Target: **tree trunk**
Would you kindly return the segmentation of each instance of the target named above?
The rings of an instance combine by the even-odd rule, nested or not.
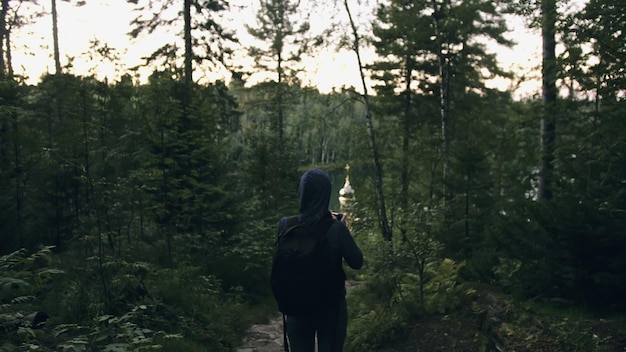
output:
[[[467,239],[469,239],[470,233],[469,220],[470,214],[469,209],[470,211],[470,203],[471,181],[471,175],[472,171],[471,170],[468,166],[467,173],[465,200],[465,215],[464,213],[465,237]]]
[[[183,14],[184,20],[184,41],[185,45],[184,52],[184,78],[183,76],[184,85],[182,97],[182,111],[183,119],[188,119],[189,107],[191,104],[191,94],[193,79],[193,54],[191,30],[191,0],[184,0],[184,10]]]
[[[447,184],[449,176],[449,139],[448,135],[449,113],[449,72],[447,53],[444,52],[441,30],[440,29],[441,10],[435,0],[432,0],[435,35],[437,55],[438,59],[440,87],[440,104],[441,126],[441,138],[443,178],[443,190],[444,200],[449,200],[451,197]]]
[[[184,0],[184,38],[185,46],[184,69],[184,76],[185,88],[186,90],[185,95],[189,94],[188,93],[188,89],[190,88],[193,81],[193,66],[192,68],[193,62],[192,37],[191,36],[191,0]]]
[[[5,65],[7,69],[7,73],[9,78],[12,79],[14,78],[14,72],[12,64],[12,59],[11,38],[11,31],[6,32],[6,61]]]
[[[282,146],[283,145],[284,131],[284,111],[283,107],[284,103],[283,94],[283,70],[282,63],[283,65],[282,50],[282,44],[277,49],[277,70],[278,74],[277,97],[277,127],[279,140],[279,144]],[[282,43],[282,35],[279,34],[279,39]]]
[[[24,247],[23,234],[22,197],[22,169],[20,155],[20,146],[18,126],[18,116],[12,116],[13,132],[14,136],[13,140],[14,154],[15,185],[15,201],[16,211],[17,229],[18,243],[20,248]]]
[[[172,224],[170,211],[169,207],[170,207],[168,200],[168,183],[166,167],[165,162],[165,157],[166,149],[164,141],[165,141],[164,130],[165,127],[161,123],[160,130],[161,161],[162,184],[163,206],[163,221],[166,221],[165,227],[166,237],[166,243],[168,255],[169,263],[173,269],[172,237]]]
[[[9,0],[2,0],[1,5],[2,3],[2,7],[0,10],[0,79],[4,78],[6,74],[5,54],[6,46],[6,38],[8,33],[7,22],[6,17],[8,13]]]
[[[399,228],[401,233],[401,237],[405,240],[407,231],[407,219],[409,212],[409,204],[408,200],[409,188],[409,150],[410,128],[410,120],[412,100],[411,83],[412,71],[411,56],[407,54],[405,60],[405,89],[404,114],[402,134],[402,156],[400,176],[401,182],[401,189],[399,202],[402,210],[400,224]]]
[[[103,234],[101,213],[99,205],[96,202],[97,196],[95,196],[96,191],[91,172],[91,163],[90,154],[91,150],[90,135],[91,128],[90,123],[90,118],[89,105],[86,98],[86,90],[81,93],[82,103],[82,119],[83,144],[84,162],[82,170],[82,175],[87,181],[87,185],[84,204],[85,209],[84,213],[90,217],[95,215],[97,228],[98,240],[98,263],[100,278],[102,286],[102,294],[105,310],[106,312],[110,306],[110,299],[107,276],[104,267]]]
[[[367,125],[371,150],[373,155],[373,159],[375,166],[376,176],[375,187],[378,195],[379,205],[380,224],[383,238],[386,241],[391,242],[392,238],[392,232],[387,217],[387,213],[383,188],[382,177],[382,169],[379,156],[374,132],[373,128],[371,106],[365,81],[364,70],[360,54],[359,43],[359,36],[351,14],[347,0],[344,0],[344,5],[348,15],[354,38],[354,45],[353,49],[357,57],[358,65],[363,91],[363,98],[365,106]]]
[[[551,182],[553,166],[554,152],[554,145],[556,136],[555,129],[554,107],[557,99],[556,76],[557,72],[555,49],[555,44],[556,0],[542,0],[541,4],[542,16],[542,33],[543,45],[542,68],[542,100],[543,106],[542,111],[540,131],[540,153],[539,178],[537,196],[537,201],[548,200],[552,198]]]
[[[57,75],[61,74],[61,70],[60,55],[59,47],[58,24],[58,20],[57,11],[56,0],[51,0],[52,23],[53,45],[54,51],[55,73]]]

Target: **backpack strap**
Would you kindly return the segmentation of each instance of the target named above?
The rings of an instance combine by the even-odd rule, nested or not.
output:
[[[299,225],[300,221],[299,220],[299,216],[291,216],[286,219],[286,224],[285,229],[280,232],[279,233],[274,243],[274,246],[276,246],[280,240],[282,236],[294,227]]]
[[[287,218],[286,223],[286,229],[285,231],[293,227],[298,225],[300,222],[299,216],[297,214],[296,216],[292,216]]]
[[[283,320],[283,338],[284,350],[285,352],[289,352],[289,345],[286,328],[286,317],[284,313],[282,314]]]

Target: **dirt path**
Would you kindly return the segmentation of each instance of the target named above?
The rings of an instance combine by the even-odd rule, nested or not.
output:
[[[237,350],[237,352],[284,352],[283,341],[283,324],[282,315],[278,314],[266,324],[257,324],[250,327],[242,344]],[[349,294],[354,289],[363,285],[363,282],[346,281],[346,288]]]
[[[283,324],[282,315],[278,315],[265,324],[258,324],[254,325],[248,330],[247,335],[242,344],[237,350],[237,352],[284,352],[283,341]]]

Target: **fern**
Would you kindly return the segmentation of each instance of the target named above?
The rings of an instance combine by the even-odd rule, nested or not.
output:
[[[432,278],[427,282],[425,287],[426,295],[426,309],[431,312],[443,313],[450,309],[454,308],[459,304],[460,300],[456,290],[459,272],[466,262],[457,263],[451,259],[445,258],[433,272]]]
[[[35,301],[36,299],[36,297],[32,295],[29,295],[25,296],[20,296],[16,297],[11,300],[11,304],[24,304]]]
[[[37,340],[41,338],[41,334],[31,326],[33,323],[30,316],[33,311],[37,312],[40,303],[37,297],[43,284],[51,281],[54,275],[62,273],[60,270],[45,268],[51,260],[51,247],[46,247],[28,256],[26,249],[21,249],[0,257],[0,302],[0,325],[7,334],[7,340],[0,347],[0,351],[25,350],[41,350]],[[37,324],[43,323],[37,320]]]
[[[8,254],[0,257],[0,269],[3,271],[7,271],[12,269],[14,265],[23,261],[26,255],[26,249],[23,248]]]

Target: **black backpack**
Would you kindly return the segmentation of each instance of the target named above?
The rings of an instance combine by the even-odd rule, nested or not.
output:
[[[340,266],[337,262],[326,237],[326,233],[334,221],[330,216],[321,220],[313,226],[309,227],[299,224],[299,218],[295,216],[287,219],[287,230],[281,233],[276,241],[270,278],[272,290],[280,312],[287,315],[299,316],[308,315],[314,312],[334,307],[334,303],[338,302],[342,282]]]

